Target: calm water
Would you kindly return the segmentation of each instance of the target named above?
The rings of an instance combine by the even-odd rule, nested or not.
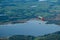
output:
[[[13,35],[35,35],[33,36],[44,35],[50,33],[57,32],[55,31],[60,31],[60,26],[52,24],[45,24],[45,22],[38,20],[31,20],[25,23],[13,24],[4,25],[0,25],[0,37],[5,37]]]

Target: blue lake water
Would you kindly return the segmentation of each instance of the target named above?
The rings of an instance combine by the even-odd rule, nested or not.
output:
[[[29,20],[31,21],[27,21],[26,23],[12,24],[4,25],[0,25],[0,37],[5,37],[15,35],[31,35],[36,36],[43,35],[51,33],[58,31],[60,31],[60,26],[53,24],[45,24],[45,22],[38,20]]]

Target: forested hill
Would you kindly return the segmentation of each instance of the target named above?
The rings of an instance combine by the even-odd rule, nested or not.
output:
[[[0,24],[4,24],[13,23],[18,23],[22,21],[19,20],[23,20],[22,22],[24,22],[26,20],[28,20],[32,18],[36,18],[37,16],[41,16],[47,18],[45,20],[51,19],[51,20],[56,17],[57,14],[60,14],[60,5],[59,0],[54,0],[56,1],[52,0],[54,1],[50,0],[52,1],[47,0],[49,1],[45,1],[31,0],[0,0]],[[52,18],[52,16],[53,16],[53,17]]]

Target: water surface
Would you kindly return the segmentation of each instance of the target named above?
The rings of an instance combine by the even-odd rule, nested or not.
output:
[[[31,21],[27,21],[26,23],[12,24],[4,25],[0,25],[0,37],[5,37],[15,35],[29,35],[38,36],[41,35],[39,36],[51,33],[58,31],[60,31],[60,26],[53,24],[45,24],[45,22],[38,20],[29,20]]]

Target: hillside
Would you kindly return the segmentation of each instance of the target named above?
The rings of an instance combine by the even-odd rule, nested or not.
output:
[[[22,0],[24,1],[20,0],[9,0],[11,1],[7,0],[4,0],[0,1],[0,24],[4,24],[13,23],[17,23],[21,21],[19,20],[23,20],[23,22],[26,20],[28,20],[32,18],[36,18],[37,16],[41,16],[46,18],[44,19],[48,21],[49,19],[52,20],[50,19],[55,18],[58,13],[59,16],[60,12],[60,7],[59,3],[60,5],[59,0],[56,1],[56,0],[52,2],[50,1],[44,1],[32,0],[34,1],[30,0]],[[53,16],[55,17],[52,17]]]
[[[60,40],[60,31],[50,34],[39,37],[36,38],[36,40]]]
[[[14,35],[8,38],[0,38],[2,40],[60,40],[60,31],[53,33],[42,36],[34,37],[35,36],[25,35]]]

